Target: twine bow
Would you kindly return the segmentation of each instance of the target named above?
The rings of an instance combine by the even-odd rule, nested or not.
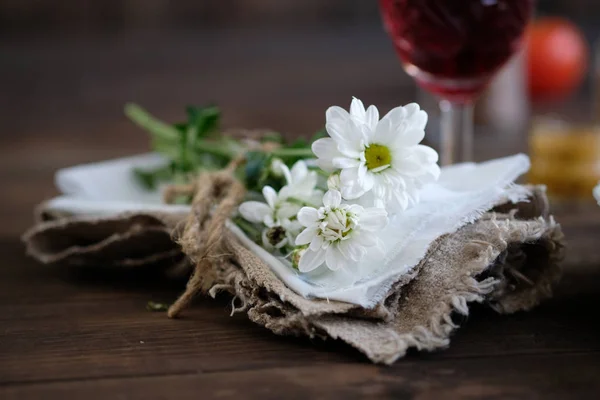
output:
[[[216,263],[224,261],[230,252],[226,240],[225,223],[246,194],[246,188],[234,175],[236,169],[246,161],[245,153],[230,161],[225,169],[215,172],[203,172],[193,183],[181,185],[173,185],[167,188],[164,194],[164,201],[171,204],[177,196],[193,196],[192,209],[186,220],[178,241],[183,251],[194,265],[193,272],[187,283],[184,293],[169,307],[168,314],[169,318],[176,318],[184,308],[188,306],[195,295],[199,292],[208,292],[215,283],[215,271],[213,267]],[[259,150],[269,152],[277,148],[278,144],[269,142],[261,143],[254,141],[254,145],[249,150]]]

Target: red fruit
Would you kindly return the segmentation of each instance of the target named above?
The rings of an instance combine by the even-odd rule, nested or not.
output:
[[[533,100],[565,98],[575,90],[584,78],[588,66],[589,52],[587,44],[580,30],[573,24],[567,20],[557,17],[548,17],[535,20],[527,30],[527,44],[528,82],[529,94]]]

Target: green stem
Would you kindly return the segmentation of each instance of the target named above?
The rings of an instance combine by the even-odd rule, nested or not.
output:
[[[295,204],[301,206],[308,206],[314,208],[319,208],[319,206],[310,203],[297,198],[291,197],[290,197],[285,200],[293,204]]]
[[[314,154],[310,148],[282,148],[272,151],[271,154],[275,157],[284,158],[291,157],[314,158]]]
[[[127,117],[140,127],[154,135],[157,138],[164,140],[177,140],[179,133],[177,129],[155,118],[140,106],[132,103],[129,103],[125,105],[124,111]]]
[[[238,217],[233,220],[233,221],[237,226],[255,241],[256,241],[260,238],[261,234],[260,230],[259,230],[253,225],[242,218]]]
[[[330,175],[331,174],[317,167],[309,167],[309,170],[317,172],[317,174],[322,176],[326,178],[329,178]]]
[[[208,153],[219,156],[225,157],[231,159],[238,155],[239,153],[238,151],[232,150],[225,147],[221,144],[217,143],[213,143],[201,140],[197,140],[194,146],[197,151]]]

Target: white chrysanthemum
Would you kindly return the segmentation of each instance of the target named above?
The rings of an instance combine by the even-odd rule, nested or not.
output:
[[[304,207],[298,212],[298,221],[306,228],[296,237],[296,246],[309,245],[299,258],[298,269],[302,272],[308,272],[325,263],[330,270],[336,271],[348,264],[360,261],[366,254],[367,248],[379,245],[379,239],[375,233],[387,225],[388,220],[386,210],[379,208],[364,208],[358,205],[342,204],[342,197],[339,191],[329,190],[323,198],[323,207],[318,208]]]
[[[295,237],[302,227],[295,218],[298,212],[301,208],[301,205],[288,202],[286,198],[269,186],[265,186],[262,191],[266,203],[255,201],[249,201],[242,203],[239,207],[239,211],[243,218],[252,223],[257,223],[265,225],[262,234],[263,246],[268,249],[277,248],[281,248],[287,244],[293,245]]]
[[[315,189],[318,181],[318,175],[316,171],[310,171],[306,163],[302,160],[297,161],[290,170],[281,160],[275,160],[272,164],[272,169],[281,173],[285,178],[286,184],[281,190],[279,194],[281,198],[299,200],[306,203],[315,205],[320,203],[323,193],[321,190]]]
[[[349,112],[337,106],[330,107],[326,113],[326,129],[330,137],[317,140],[312,144],[312,150],[318,158],[317,163],[322,169],[329,172],[340,170],[340,185],[343,198],[347,200],[356,199],[371,191],[375,205],[386,208],[393,213],[405,209],[410,205],[418,202],[419,189],[426,183],[436,180],[440,172],[437,152],[429,147],[419,144],[424,137],[424,129],[427,122],[427,114],[414,103],[393,109],[380,120],[377,108],[372,105],[366,110],[360,100],[354,98]]]
[[[305,162],[301,160],[295,163],[291,170],[279,160],[275,160],[272,164],[271,168],[285,177],[287,183],[278,193],[271,186],[266,186],[261,190],[266,202],[250,201],[242,203],[239,207],[239,211],[243,218],[253,223],[263,224],[265,227],[262,232],[263,246],[269,250],[281,248],[289,244],[293,246],[296,236],[303,227],[297,220],[296,215],[303,205],[320,204],[323,192],[315,188],[318,177],[315,171],[309,171]]]

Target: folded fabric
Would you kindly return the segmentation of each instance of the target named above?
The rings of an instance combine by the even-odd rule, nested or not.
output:
[[[514,181],[529,168],[529,160],[523,154],[478,164],[462,164],[442,169],[439,181],[422,189],[420,204],[392,218],[389,224],[379,235],[387,249],[383,255],[368,256],[364,262],[334,273],[322,268],[312,273],[301,275],[291,268],[289,261],[272,255],[251,241],[234,224],[228,224],[228,228],[247,247],[266,263],[285,284],[304,297],[343,301],[369,308],[375,307],[388,291],[393,283],[412,269],[422,259],[433,242],[442,235],[454,232],[462,226],[475,220],[497,203],[508,201],[518,201],[529,195],[523,186],[513,185]],[[110,216],[124,212],[183,215],[190,211],[190,206],[161,204],[159,191],[147,192],[135,181],[132,171],[134,167],[143,168],[155,167],[166,161],[154,153],[139,156],[64,169],[57,174],[57,185],[66,195],[50,200],[40,208],[47,214],[91,217]]]
[[[243,244],[232,231],[227,231],[221,241],[220,257],[203,273],[210,276],[205,291],[214,296],[219,291],[227,291],[237,298],[233,312],[246,312],[250,319],[278,334],[340,339],[362,352],[373,362],[389,364],[403,356],[410,347],[432,350],[448,346],[451,332],[457,327],[451,316],[455,313],[468,314],[468,302],[484,302],[500,313],[508,313],[531,308],[552,294],[552,286],[560,276],[559,262],[562,256],[563,238],[560,228],[549,215],[544,189],[540,187],[526,188],[530,195],[524,202],[499,204],[476,221],[461,228],[456,232],[439,237],[429,247],[427,253],[409,272],[398,277],[374,307],[367,308],[352,303],[323,299],[307,298],[285,284],[269,265]],[[129,213],[106,217],[61,217],[54,220],[52,210],[44,214],[49,220],[40,223],[24,236],[30,254],[44,262],[68,262],[86,265],[96,264],[139,268],[157,264],[175,274],[189,273],[194,254],[183,255],[175,241],[182,233],[182,221],[190,215],[159,212],[151,213]],[[197,242],[202,243],[205,238],[198,235]]]
[[[477,221],[463,227],[456,232],[439,237],[430,246],[426,256],[409,272],[394,279],[386,292],[375,306],[366,308],[352,303],[321,299],[308,299],[286,285],[261,258],[231,235],[223,239],[219,251],[226,255],[195,270],[205,281],[205,291],[214,296],[218,290],[227,290],[239,300],[233,312],[246,312],[251,320],[277,333],[339,339],[362,351],[372,362],[390,364],[405,354],[408,348],[432,350],[449,345],[450,334],[457,326],[452,318],[453,313],[468,314],[468,302],[485,302],[498,312],[507,313],[528,309],[552,294],[552,286],[560,276],[559,262],[562,256],[563,236],[560,228],[549,215],[543,189],[535,187],[527,203],[498,205],[504,210],[509,210],[508,214],[491,212],[485,214]],[[193,262],[202,262],[193,246],[183,248]],[[190,280],[192,286],[197,275]],[[175,304],[171,310],[180,308]]]

